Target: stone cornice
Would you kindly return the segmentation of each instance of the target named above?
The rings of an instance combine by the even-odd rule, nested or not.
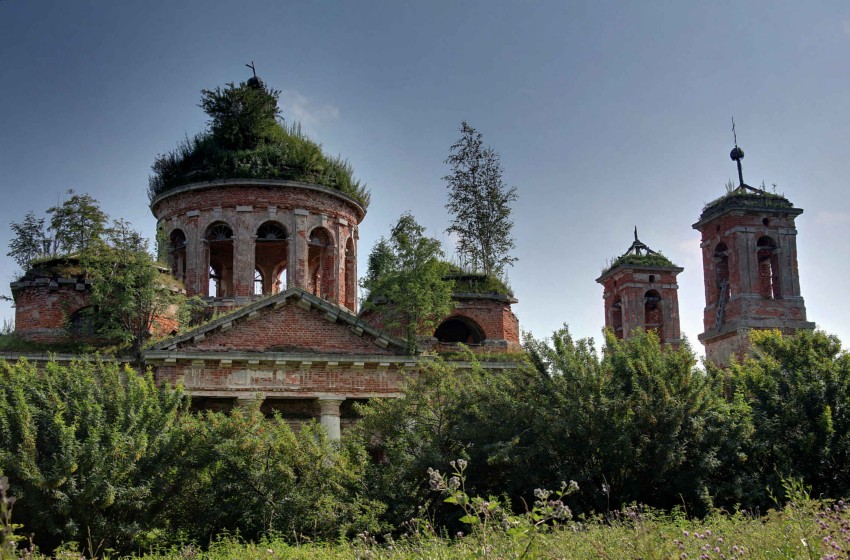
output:
[[[150,202],[150,207],[153,212],[156,205],[171,197],[190,192],[216,188],[229,187],[282,187],[295,188],[314,191],[333,196],[353,206],[358,216],[358,223],[362,221],[367,211],[362,204],[352,197],[332,188],[316,184],[287,180],[265,179],[242,179],[234,178],[192,183],[179,186],[159,194]]]

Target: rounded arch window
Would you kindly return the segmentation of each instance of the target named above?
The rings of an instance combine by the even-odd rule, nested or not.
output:
[[[186,236],[184,232],[179,229],[174,229],[169,236],[170,240],[170,248],[174,251],[185,248],[187,243]]]
[[[444,320],[436,329],[434,336],[439,342],[446,343],[455,343],[478,344],[482,342],[485,338],[484,334],[479,325],[474,321],[468,317],[456,316]]]
[[[309,245],[316,247],[328,247],[332,246],[331,238],[329,233],[325,229],[320,227],[321,228],[316,228],[311,232],[309,240]]]
[[[224,241],[231,240],[233,236],[232,230],[226,223],[214,223],[207,228],[206,236],[205,236],[208,241]]]
[[[287,239],[287,233],[284,227],[278,223],[274,222],[266,222],[260,226],[257,231],[257,241],[282,241]]]

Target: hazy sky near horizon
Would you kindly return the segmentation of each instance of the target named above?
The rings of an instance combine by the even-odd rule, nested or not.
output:
[[[125,218],[151,239],[156,225],[148,207],[147,183],[153,158],[204,127],[206,117],[197,106],[201,89],[248,79],[252,59],[267,85],[281,90],[282,117],[296,121],[331,154],[343,154],[372,192],[372,204],[360,228],[359,269],[362,275],[370,248],[406,210],[448,245],[444,161],[464,119],[501,155],[505,181],[519,190],[514,212],[517,264],[508,271],[522,328],[542,338],[566,322],[576,337],[599,337],[604,321],[601,286],[594,281],[608,261],[628,249],[636,225],[642,241],[683,267],[679,292],[682,331],[699,352],[704,294],[698,233],[692,229],[705,203],[723,194],[726,181],[735,177],[730,117],[735,117],[747,184],[774,188],[806,211],[797,219],[800,278],[810,320],[850,345],[850,298],[843,292],[850,277],[850,198],[846,192],[850,175],[850,3],[843,1],[696,2],[520,1],[402,2],[176,1],[0,0],[0,244],[6,254],[12,222],[56,204],[69,188],[92,194],[113,218]],[[19,270],[6,256],[0,259],[2,294]],[[12,317],[13,309],[3,303],[0,317]]]

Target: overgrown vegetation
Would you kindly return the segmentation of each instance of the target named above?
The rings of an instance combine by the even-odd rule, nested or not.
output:
[[[200,106],[209,117],[208,129],[180,142],[174,150],[158,156],[152,166],[153,174],[149,180],[149,195],[151,200],[164,193],[185,184],[219,179],[238,178],[294,180],[317,184],[334,189],[353,198],[365,207],[370,203],[368,189],[354,178],[350,164],[342,158],[329,156],[323,152],[321,146],[308,138],[297,123],[285,124],[279,120],[278,91],[243,82],[237,86],[232,83],[210,90],[203,90]]]
[[[10,243],[11,254],[25,267],[19,281],[69,278],[87,286],[87,306],[79,310],[69,309],[67,313],[69,336],[67,341],[54,344],[40,344],[23,341],[13,334],[0,338],[0,348],[7,351],[41,351],[90,353],[95,349],[105,352],[129,353],[142,369],[141,349],[153,336],[170,332],[181,322],[186,325],[192,301],[181,296],[182,286],[168,274],[167,267],[155,261],[148,248],[148,242],[125,221],[116,219],[110,224],[108,215],[100,209],[99,203],[88,194],[79,195],[70,189],[66,201],[46,211],[51,217],[49,228],[44,229],[44,219],[37,219],[31,211],[22,223],[29,225],[15,229],[17,236]],[[71,319],[74,312],[79,312],[79,324],[72,326]],[[36,254],[30,250],[38,247],[42,250]]]
[[[393,332],[399,332],[406,339],[409,353],[415,354],[418,348],[418,336],[432,333],[438,321],[451,311],[452,284],[446,277],[449,265],[443,260],[443,253],[438,240],[425,236],[425,230],[409,212],[402,215],[392,228],[389,239],[381,238],[373,248],[369,256],[367,273],[360,284],[368,292],[363,301],[363,310],[378,315],[383,326]]]
[[[529,361],[510,369],[489,370],[468,353],[463,369],[443,360],[426,361],[399,399],[375,399],[358,409],[363,418],[337,442],[327,441],[321,428],[312,423],[296,434],[281,417],[263,417],[259,403],[228,413],[187,414],[181,390],[154,386],[152,378],[102,363],[49,364],[42,374],[26,362],[0,365],[0,469],[8,479],[7,495],[14,496],[14,535],[31,535],[45,551],[68,541],[88,552],[164,549],[174,551],[151,557],[257,557],[271,553],[299,557],[485,557],[542,558],[639,557],[778,558],[847,556],[850,515],[843,503],[816,502],[808,496],[843,498],[850,493],[847,471],[850,361],[835,338],[817,332],[785,337],[774,331],[753,334],[756,356],[725,371],[699,369],[688,346],[662,348],[654,333],[641,333],[626,342],[607,335],[601,354],[590,340],[573,340],[564,328],[547,340],[525,339]]]
[[[645,254],[641,255],[627,253],[612,260],[611,264],[603,269],[603,274],[619,266],[624,266],[628,265],[642,267],[673,267],[677,266],[669,259],[660,253]]]

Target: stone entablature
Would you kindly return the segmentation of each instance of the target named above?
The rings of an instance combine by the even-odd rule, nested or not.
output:
[[[294,181],[249,179],[230,179],[187,185],[159,195],[151,202],[151,209],[170,244],[173,275],[185,283],[187,294],[231,298],[241,305],[252,295],[276,293],[290,287],[298,287],[354,311],[357,306],[356,288],[357,228],[366,210],[355,200],[333,189]],[[211,293],[211,275],[216,293]]]

